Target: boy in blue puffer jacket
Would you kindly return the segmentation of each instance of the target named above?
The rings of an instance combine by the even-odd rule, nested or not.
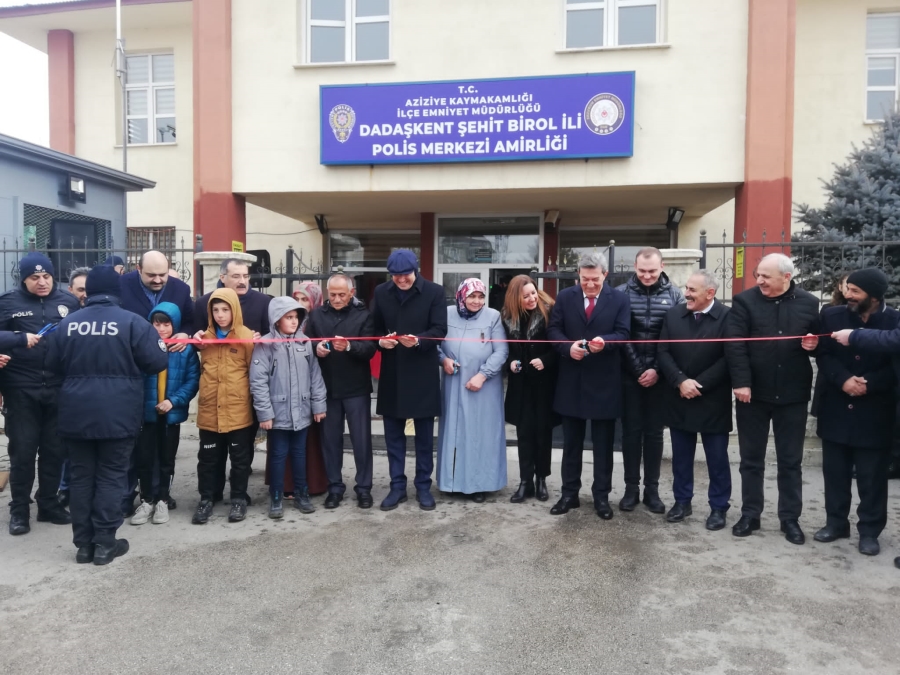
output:
[[[196,350],[190,344],[183,352],[168,352],[168,368],[157,375],[145,376],[143,426],[138,444],[139,450],[138,462],[141,503],[130,521],[132,525],[142,525],[152,518],[154,524],[167,523],[170,500],[169,492],[180,435],[180,424],[187,419],[189,403],[199,393],[200,365]],[[148,318],[164,341],[180,331],[181,313],[177,305],[163,301],[153,309]],[[158,482],[154,489],[154,477]]]

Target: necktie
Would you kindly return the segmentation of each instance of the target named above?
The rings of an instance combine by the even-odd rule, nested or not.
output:
[[[588,299],[588,305],[585,310],[586,315],[587,319],[590,319],[594,308],[596,299],[592,297]]]
[[[702,312],[695,312],[694,315],[694,319],[699,322],[702,318],[703,314]]]

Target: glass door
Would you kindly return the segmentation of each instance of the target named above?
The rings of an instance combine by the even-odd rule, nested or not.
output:
[[[477,266],[471,265],[465,266],[459,265],[439,266],[438,277],[442,286],[443,286],[447,305],[455,305],[455,297],[460,284],[466,279],[471,278],[479,278],[487,288],[489,280],[489,266]]]

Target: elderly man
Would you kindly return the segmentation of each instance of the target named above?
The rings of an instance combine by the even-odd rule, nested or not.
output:
[[[329,485],[324,505],[326,509],[336,508],[342,500],[346,487],[342,479],[344,421],[345,417],[354,453],[356,471],[355,484],[358,507],[366,509],[374,505],[371,494],[373,463],[371,432],[371,397],[372,387],[369,363],[376,351],[375,340],[347,340],[346,338],[375,336],[373,319],[362,301],[356,298],[352,278],[343,274],[337,274],[328,279],[327,287],[328,300],[310,313],[305,332],[311,338],[331,338],[317,343],[316,351],[327,391],[326,416],[321,428],[324,462]]]
[[[250,288],[250,275],[248,263],[234,259],[227,259],[220,264],[219,286],[234,290],[238,296],[243,316],[244,325],[254,332],[257,338],[269,332],[270,328],[269,323],[268,310],[272,297]],[[207,307],[212,291],[199,298],[196,302],[194,314],[195,318],[195,331],[202,332],[208,328],[208,320]]]
[[[14,331],[20,333],[17,346],[9,351],[10,360],[0,373],[0,380],[8,413],[6,419],[10,461],[10,484],[11,490],[9,532],[12,536],[30,532],[30,517],[31,491],[34,484],[36,457],[38,462],[37,521],[63,525],[72,522],[69,513],[56,501],[65,454],[57,434],[57,416],[59,392],[62,379],[48,367],[47,343],[38,336],[45,327],[57,323],[80,307],[75,297],[59,287],[53,278],[54,267],[48,257],[33,251],[19,261],[20,287],[0,295],[0,331]]]
[[[630,327],[630,309],[628,296],[604,284],[609,265],[602,254],[594,253],[581,256],[578,266],[579,284],[560,292],[551,313],[547,331],[548,340],[558,341],[555,347],[561,356],[554,405],[554,410],[562,416],[564,443],[561,471],[562,496],[549,512],[554,515],[566,514],[570,509],[580,507],[579,492],[581,485],[582,459],[586,422],[590,422],[594,458],[592,490],[595,510],[600,518],[607,520],[614,516],[608,500],[611,489],[615,420],[623,414],[621,345],[605,343],[609,341],[628,340]]]
[[[672,285],[663,270],[664,266],[661,252],[657,248],[647,247],[639,250],[635,258],[634,273],[628,281],[616,289],[628,295],[631,309],[631,340],[647,340],[647,343],[632,343],[625,345],[623,382],[624,408],[622,420],[623,437],[622,441],[625,487],[625,493],[619,504],[619,510],[632,512],[639,502],[642,458],[644,467],[644,489],[643,502],[652,513],[665,513],[665,507],[659,496],[659,481],[663,448],[663,425],[660,419],[660,399],[662,387],[658,386],[660,380],[657,363],[657,343],[666,313],[673,307],[683,302],[684,297],[680,290]]]
[[[812,369],[809,352],[816,349],[819,305],[815,297],[801,288],[792,280],[794,268],[790,258],[778,253],[765,256],[758,264],[755,287],[734,296],[725,336],[739,340],[726,343],[725,351],[735,396],[742,483],[742,516],[732,529],[733,536],[744,537],[759,529],[764,503],[764,482],[765,460],[770,424],[773,428],[777,461],[778,515],[786,540],[797,545],[805,544],[805,536],[799,524],[802,507],[802,461],[808,407],[812,382]],[[752,341],[743,341],[739,338],[757,338]]]
[[[440,378],[437,352],[438,340],[447,334],[447,314],[443,288],[422,278],[418,272],[418,261],[412,250],[398,249],[391,253],[386,264],[392,280],[376,286],[372,311],[375,335],[383,336],[378,343],[382,356],[381,375],[378,389],[377,412],[383,419],[391,479],[390,493],[381,503],[381,510],[392,510],[407,499],[407,479],[405,474],[406,446],[405,424],[407,419],[414,419],[416,465],[414,481],[417,499],[422,510],[433,510],[436,505],[430,489],[432,483],[434,435],[434,420],[441,412]]]
[[[732,396],[723,343],[715,340],[723,337],[729,309],[715,298],[718,287],[716,277],[705,269],[690,276],[685,288],[686,305],[673,308],[667,312],[661,331],[657,362],[665,382],[661,407],[664,423],[669,426],[672,446],[673,491],[676,501],[665,517],[670,522],[680,522],[691,515],[694,483],[694,462],[698,433],[702,440],[709,476],[708,500],[711,511],[706,523],[708,530],[722,530],[726,523],[725,514],[729,508],[732,484],[728,452],[729,434],[732,428]]]
[[[850,536],[849,514],[852,497],[852,473],[855,467],[859,498],[857,530],[859,534],[858,551],[866,556],[880,553],[878,538],[887,521],[888,478],[895,408],[894,396],[896,377],[890,352],[864,347],[864,340],[851,340],[849,348],[826,337],[823,341],[817,361],[825,381],[819,406],[818,433],[822,439],[827,523],[814,536],[815,541],[830,542]],[[846,305],[823,308],[821,316],[822,333],[834,332],[838,336],[852,331],[865,339],[869,334],[886,336],[900,324],[900,313],[884,305],[883,297],[888,287],[888,279],[880,269],[870,268],[853,272],[847,279]]]
[[[138,264],[138,269],[122,276],[121,291],[122,308],[148,319],[152,309],[162,302],[171,302],[178,307],[182,317],[182,331],[172,337],[183,339],[189,337],[192,332],[194,312],[190,287],[182,281],[169,275],[169,260],[162,252],[151,250],[143,254]],[[168,351],[184,351],[186,344],[169,344]]]
[[[86,298],[86,293],[85,286],[87,276],[91,269],[87,267],[80,267],[75,269],[70,273],[68,285],[69,292],[76,297],[82,307],[84,306]]]

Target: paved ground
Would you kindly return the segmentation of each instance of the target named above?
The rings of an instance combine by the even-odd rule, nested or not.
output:
[[[281,523],[265,518],[261,470],[250,479],[255,502],[245,523],[227,524],[227,506],[219,505],[207,526],[191,526],[195,476],[191,441],[183,441],[174,494],[180,504],[167,525],[122,526],[133,551],[105,568],[75,564],[69,529],[35,522],[31,534],[16,539],[0,532],[0,673],[348,673],[582,672],[619,674],[900,673],[900,573],[891,562],[900,552],[900,483],[893,481],[890,519],[881,556],[866,559],[855,551],[856,540],[794,547],[783,540],[773,513],[774,480],[769,480],[763,531],[745,540],[702,528],[707,511],[702,495],[689,522],[674,526],[642,509],[601,522],[588,504],[564,517],[550,517],[548,503],[509,504],[509,487],[479,506],[456,496],[438,495],[438,510],[422,513],[412,500],[394,512],[362,511],[349,502],[334,511],[319,510],[308,517],[291,510]],[[809,536],[824,520],[820,469],[806,473],[804,525]],[[376,501],[387,493],[386,457],[376,456]],[[671,503],[670,465],[664,465],[664,499]],[[621,466],[617,466],[615,499],[620,496]],[[0,495],[0,511],[6,512],[8,489]],[[254,467],[262,469],[265,457],[257,452]],[[557,462],[550,486],[558,488]],[[510,460],[511,485],[518,467]]]

